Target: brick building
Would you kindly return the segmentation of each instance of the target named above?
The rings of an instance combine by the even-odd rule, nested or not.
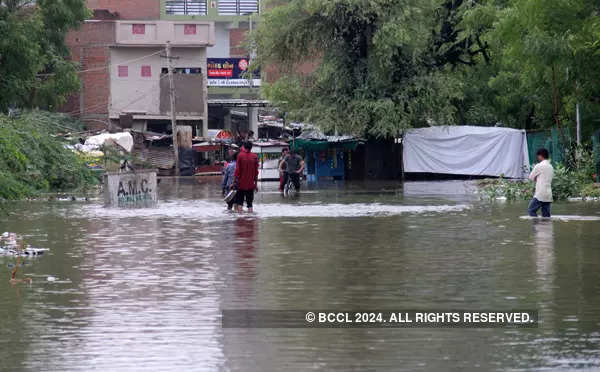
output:
[[[154,129],[161,125],[168,126],[170,106],[166,104],[168,79],[163,79],[167,62],[164,51],[166,40],[170,41],[176,72],[177,119],[196,128],[198,134],[207,134],[208,128],[231,127],[231,110],[224,102],[255,99],[259,98],[260,80],[258,76],[250,81],[241,75],[249,60],[249,55],[242,46],[245,37],[254,20],[252,15],[259,12],[259,0],[88,0],[88,6],[93,12],[93,18],[85,22],[80,29],[72,31],[67,38],[72,60],[80,63],[82,87],[79,93],[72,97],[63,110],[81,117],[90,127],[101,128],[120,123],[123,118],[133,119],[133,125],[140,129]],[[251,128],[257,125],[257,109],[250,106],[247,110],[247,125]],[[218,100],[218,104],[211,105],[211,99]]]

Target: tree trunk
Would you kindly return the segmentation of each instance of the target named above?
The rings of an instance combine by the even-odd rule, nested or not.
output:
[[[556,74],[556,65],[553,61],[552,66],[552,78],[553,100],[553,114],[555,123],[559,132],[561,138],[563,142],[563,146],[567,146],[567,141],[561,125],[559,114],[559,90],[557,85]]]

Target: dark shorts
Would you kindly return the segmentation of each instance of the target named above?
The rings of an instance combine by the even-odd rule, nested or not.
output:
[[[235,204],[242,206],[244,205],[244,201],[246,201],[247,205],[248,208],[252,208],[253,204],[254,194],[254,190],[238,190],[236,194],[235,200]]]

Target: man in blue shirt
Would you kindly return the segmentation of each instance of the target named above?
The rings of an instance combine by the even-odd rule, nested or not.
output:
[[[223,195],[226,195],[232,188],[234,181],[234,175],[236,167],[238,152],[235,152],[232,157],[232,161],[227,165],[223,172],[223,178],[222,185]],[[235,200],[230,200],[232,201],[227,202],[227,209],[230,210],[232,209]]]

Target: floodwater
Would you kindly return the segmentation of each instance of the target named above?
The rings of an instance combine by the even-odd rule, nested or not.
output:
[[[384,370],[429,371],[600,370],[600,221],[571,219],[548,221],[523,220],[527,202],[490,204],[477,199],[464,181],[397,183],[364,183],[324,184],[312,187],[295,200],[281,199],[273,184],[261,186],[253,217],[226,213],[216,178],[199,180],[162,180],[157,208],[124,210],[105,208],[99,202],[36,202],[8,204],[9,216],[0,215],[0,230],[21,233],[30,245],[51,250],[41,257],[26,260],[22,270],[34,283],[11,285],[8,281],[14,258],[0,256],[0,305],[0,371],[227,371]],[[487,310],[531,309],[540,311],[541,324],[536,329],[375,329],[222,329],[222,309],[284,309],[383,310],[424,309],[439,311],[450,309]],[[556,203],[552,212],[562,215],[600,216],[600,203]]]

